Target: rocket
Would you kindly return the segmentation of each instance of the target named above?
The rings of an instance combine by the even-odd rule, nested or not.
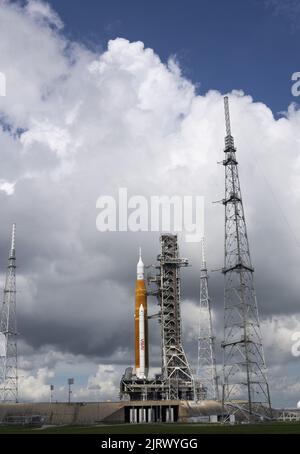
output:
[[[147,297],[144,270],[144,264],[141,255],[141,247],[139,253],[139,260],[137,266],[137,276],[135,292],[135,317],[134,315],[135,323],[135,372],[138,379],[146,379],[148,375],[149,364],[148,345],[148,327],[147,304]]]

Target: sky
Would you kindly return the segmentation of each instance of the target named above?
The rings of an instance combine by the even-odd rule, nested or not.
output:
[[[70,38],[105,49],[107,40],[117,37],[123,37],[131,41],[139,40],[156,52],[165,63],[171,55],[176,55],[184,75],[198,85],[200,94],[210,89],[216,89],[226,92],[236,89],[241,89],[252,95],[255,100],[264,102],[276,113],[286,109],[286,104],[293,101],[290,90],[290,75],[297,70],[299,37],[300,31],[300,5],[298,0],[225,0],[189,0],[185,2],[169,0],[162,1],[114,0],[110,1],[87,0],[83,9],[81,0],[52,0],[51,3],[65,24],[65,31]]]
[[[41,401],[49,399],[49,384],[55,384],[55,400],[67,400],[67,377],[75,377],[73,398],[80,401],[117,399],[120,376],[126,367],[133,364],[133,323],[135,278],[138,247],[142,245],[145,264],[154,264],[159,250],[159,234],[155,232],[99,232],[96,227],[98,197],[105,195],[117,197],[119,188],[127,188],[129,194],[148,198],[154,195],[205,196],[205,225],[214,327],[216,333],[218,370],[220,374],[223,307],[223,276],[219,271],[223,264],[224,214],[222,205],[210,203],[222,199],[224,192],[223,156],[224,140],[223,95],[229,93],[233,134],[235,138],[260,314],[273,405],[294,407],[300,399],[300,357],[292,354],[295,338],[300,332],[299,276],[300,266],[300,217],[298,208],[300,195],[300,112],[297,97],[292,96],[292,74],[300,70],[298,53],[300,1],[189,1],[185,2],[87,1],[36,1],[16,2],[1,0],[0,5],[0,70],[6,77],[6,97],[0,97],[0,156],[0,203],[1,209],[0,252],[1,280],[3,284],[12,222],[17,223],[17,299],[19,335],[20,399]],[[179,236],[181,255],[189,258],[191,266],[182,272],[182,304],[184,345],[191,364],[195,368],[198,322],[200,247]],[[160,365],[160,333],[154,318],[150,326],[150,360],[153,374]],[[149,313],[158,310],[154,299],[149,297]]]

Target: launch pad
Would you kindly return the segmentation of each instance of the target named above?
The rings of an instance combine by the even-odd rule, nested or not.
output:
[[[163,400],[174,400],[172,397],[174,394],[174,380],[173,382],[165,380],[161,377],[157,377],[152,379],[139,380],[134,376],[129,376],[125,373],[121,379],[120,390],[120,394],[121,400]],[[191,381],[186,381],[180,380],[178,383],[176,395],[178,396],[175,400],[190,400],[194,400],[194,387]]]
[[[144,334],[148,329],[144,320],[137,320],[138,314],[146,314],[147,302],[140,303],[140,280],[144,270],[141,271],[141,256],[138,264],[137,275],[135,322],[136,368],[127,368],[122,378],[120,385],[120,400],[200,400],[205,398],[206,391],[202,384],[195,381],[182,344],[181,334],[182,330],[181,321],[181,297],[180,268],[188,265],[188,260],[179,257],[177,235],[164,234],[160,236],[161,252],[157,258],[159,263],[156,275],[148,278],[148,284],[155,284],[155,290],[146,293],[157,296],[159,308],[158,319],[161,326],[161,373],[151,380],[145,373],[148,369],[148,362],[142,365],[140,359],[149,356],[143,352],[148,350],[148,344],[145,345],[145,339],[148,343],[148,337],[144,338]]]

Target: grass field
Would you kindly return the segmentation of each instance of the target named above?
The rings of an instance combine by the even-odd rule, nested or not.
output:
[[[145,425],[141,424],[104,425],[98,426],[70,426],[50,427],[39,429],[34,428],[10,426],[0,427],[0,434],[82,434],[157,434],[300,434],[300,422],[283,423],[275,422],[270,423],[247,425],[224,426],[220,425],[190,424],[149,424]]]

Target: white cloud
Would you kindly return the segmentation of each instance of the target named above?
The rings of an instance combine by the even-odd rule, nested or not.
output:
[[[89,395],[93,394],[93,390],[97,396],[100,394],[100,399],[105,399],[116,400],[119,392],[120,372],[120,368],[116,369],[113,365],[99,365],[97,371],[95,375],[89,377],[87,387],[87,389],[80,390],[86,394],[86,391],[89,391]]]
[[[120,378],[123,372],[123,367],[110,364],[95,365],[92,361],[88,361],[82,356],[63,353],[50,346],[34,352],[22,343],[22,354],[19,366],[19,395],[21,400],[28,401],[32,400],[37,401],[48,401],[50,397],[50,384],[54,385],[53,397],[55,401],[66,401],[68,397],[68,392],[67,379],[74,376],[74,384],[72,387],[72,399],[79,401],[116,400],[118,396]]]
[[[21,399],[26,401],[30,400],[37,401],[47,401],[49,398],[49,383],[54,375],[53,371],[50,371],[46,368],[39,368],[36,373],[36,375],[32,375],[29,373],[22,370],[19,371],[19,391]]]
[[[287,362],[293,360],[292,347],[295,343],[295,339],[293,339],[294,333],[300,333],[300,314],[294,315],[276,317],[272,317],[264,320],[261,325],[264,344],[269,361],[273,356],[272,363],[276,361],[279,362]]]
[[[49,147],[49,149],[57,153],[59,157],[63,157],[66,153],[67,148],[71,141],[68,131],[52,124],[46,119],[44,122],[34,121],[32,125],[29,130],[22,134],[21,139],[21,143],[24,145],[25,149],[31,146],[35,142],[43,144]]]
[[[40,21],[42,25],[47,24],[54,26],[59,29],[63,28],[63,23],[57,14],[51,7],[48,3],[38,0],[28,0],[26,7],[27,14],[35,20]]]
[[[0,191],[2,191],[8,195],[12,195],[14,193],[15,187],[16,182],[12,182],[6,181],[2,179],[1,181],[0,179]]]

